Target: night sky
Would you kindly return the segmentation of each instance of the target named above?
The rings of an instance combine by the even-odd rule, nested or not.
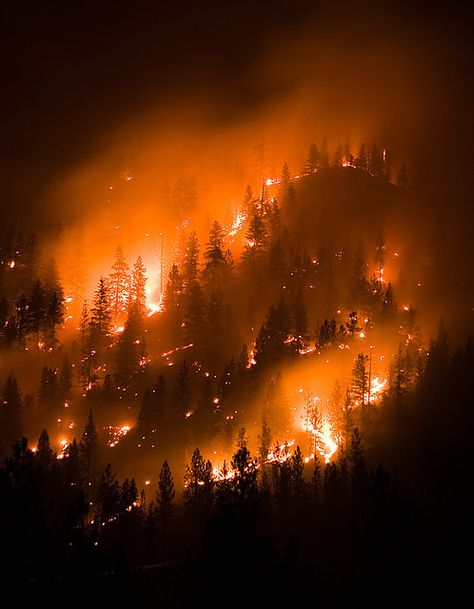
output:
[[[102,147],[103,139],[126,122],[138,120],[148,112],[167,114],[170,108],[191,108],[205,105],[214,128],[265,115],[268,106],[286,101],[296,91],[304,91],[317,115],[346,124],[369,124],[397,149],[436,165],[436,171],[429,172],[430,179],[438,173],[441,157],[446,172],[445,156],[437,151],[441,147],[466,149],[468,144],[471,49],[469,31],[471,11],[457,3],[440,2],[380,3],[327,3],[281,0],[277,2],[136,3],[115,2],[85,3],[19,3],[2,9],[3,80],[2,93],[2,199],[27,210],[63,171]]]

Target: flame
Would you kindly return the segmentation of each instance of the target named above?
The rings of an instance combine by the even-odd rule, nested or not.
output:
[[[232,223],[230,230],[228,231],[228,235],[231,237],[235,236],[242,228],[245,221],[247,217],[245,213],[242,211],[238,211]]]
[[[303,422],[303,430],[313,435],[318,441],[318,448],[317,449],[319,453],[324,459],[325,463],[329,463],[332,457],[337,450],[338,446],[336,441],[333,439],[331,426],[327,417],[324,417],[322,421],[321,429],[319,430],[314,427],[311,421],[305,419]]]
[[[379,398],[383,392],[385,388],[387,383],[387,379],[382,379],[378,377],[374,377],[371,382],[371,392],[370,401],[371,403]]]
[[[107,426],[102,428],[109,433],[109,438],[106,444],[111,448],[115,447],[123,437],[125,437],[131,429],[131,426],[127,425],[118,426],[114,426],[110,425],[112,426]]]
[[[265,459],[265,463],[283,463],[291,457],[292,453],[293,452],[288,449],[295,444],[295,440],[293,439],[284,443],[275,445],[269,450]]]

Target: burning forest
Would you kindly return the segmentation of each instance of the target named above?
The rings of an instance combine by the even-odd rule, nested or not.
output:
[[[464,85],[451,70],[466,40],[456,15],[449,17],[460,28],[457,46],[444,56],[429,29],[423,34],[428,50],[420,49],[415,24],[408,30],[406,50],[395,35],[403,14],[382,19],[350,6],[342,17],[299,1],[290,8],[281,2],[281,12],[269,17],[261,8],[215,8],[224,24],[222,32],[192,9],[183,17],[169,7],[162,16],[171,33],[181,32],[197,50],[193,59],[158,24],[155,13],[128,21],[117,14],[107,38],[114,55],[101,42],[102,9],[90,22],[86,7],[67,40],[54,28],[68,21],[67,10],[47,20],[33,12],[26,24],[44,24],[31,40],[41,46],[51,26],[51,49],[40,47],[43,60],[64,44],[74,80],[61,80],[59,64],[41,64],[35,107],[18,109],[6,135],[20,143],[9,150],[0,231],[0,480],[2,536],[1,573],[14,595],[26,603],[46,594],[78,606],[115,603],[145,608],[155,599],[164,607],[272,605],[280,601],[347,607],[429,606],[453,595],[469,575],[465,563],[445,564],[444,555],[459,557],[470,526],[472,503],[472,459],[468,448],[472,430],[473,312],[471,218],[472,181],[460,145],[451,159],[446,147],[455,140],[462,114],[452,111],[452,102]],[[227,48],[227,38],[251,16],[252,48]],[[120,58],[135,69],[127,91],[116,71]],[[448,94],[434,77],[433,54],[452,85]],[[366,34],[367,50],[345,54],[357,31]],[[391,69],[382,92],[371,63]],[[92,52],[105,76],[84,75]],[[205,24],[209,47],[200,46],[193,22]],[[29,75],[38,61],[21,52],[18,61]],[[358,59],[356,71],[365,88],[346,72],[349,58]],[[152,67],[162,73],[161,90],[148,79]],[[29,140],[21,117],[39,127]],[[445,26],[433,14],[428,19],[436,33]],[[41,141],[40,114],[52,136]],[[228,60],[240,93],[220,62]],[[45,110],[55,95],[66,107]],[[91,49],[78,43],[90,31]],[[100,96],[117,104],[109,113]],[[29,92],[32,83],[25,79],[19,88]],[[83,85],[76,104],[69,99]],[[440,129],[434,146],[433,124]]]

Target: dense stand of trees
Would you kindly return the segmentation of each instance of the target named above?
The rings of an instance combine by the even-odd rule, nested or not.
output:
[[[327,465],[318,457],[306,463],[299,447],[287,454],[282,447],[269,460],[272,431],[264,422],[257,456],[250,455],[242,429],[232,459],[216,473],[197,448],[186,468],[183,491],[177,491],[168,461],[158,467],[153,482],[141,492],[133,479],[118,480],[110,465],[102,464],[92,412],[80,441],[70,444],[63,459],[57,459],[44,430],[33,453],[24,439],[16,443],[0,471],[2,541],[2,572],[9,584],[18,586],[26,600],[52,587],[52,599],[70,586],[77,586],[77,604],[91,595],[127,596],[128,601],[143,607],[152,594],[171,607],[193,602],[217,605],[227,598],[231,607],[263,598],[269,601],[313,598],[323,605],[331,600],[334,606],[397,606],[408,598],[415,604],[449,599],[454,581],[461,587],[469,573],[460,553],[473,504],[472,488],[467,484],[473,463],[464,450],[472,432],[472,413],[466,407],[472,393],[474,352],[471,341],[452,355],[442,328],[430,349],[431,357],[414,387],[400,392],[393,386],[363,434],[353,426],[347,443]],[[178,591],[166,585],[155,589],[141,571],[146,567],[160,580],[182,581]],[[240,584],[229,599],[228,577],[234,578],[239,564],[243,569]],[[14,381],[7,382],[12,401],[19,398]],[[380,457],[390,464],[389,469],[376,465]],[[340,387],[333,396],[334,401],[343,400]],[[364,434],[370,439],[370,450],[364,449]],[[213,574],[201,582],[205,572]],[[403,452],[398,443],[403,437]]]
[[[438,598],[445,588],[428,587],[431,576],[444,573],[440,548],[456,556],[462,532],[457,516],[467,523],[473,495],[465,483],[472,464],[461,449],[471,440],[472,416],[465,406],[472,395],[473,348],[470,343],[452,354],[443,324],[431,345],[424,349],[413,309],[400,310],[394,286],[384,278],[386,242],[381,228],[372,239],[351,243],[335,234],[335,244],[320,246],[306,231],[307,210],[298,198],[295,180],[348,167],[376,176],[380,185],[390,179],[390,157],[376,145],[362,145],[355,157],[344,144],[330,152],[326,141],[310,147],[304,167],[296,177],[284,163],[274,199],[264,185],[256,197],[248,186],[240,208],[242,251],[234,260],[229,226],[212,221],[205,242],[193,230],[181,229],[177,255],[169,269],[159,319],[148,318],[147,277],[151,273],[139,255],[132,265],[118,246],[108,274],[98,279],[92,299],[85,300],[84,278],[75,273],[67,297],[53,261],[43,259],[35,236],[1,245],[0,292],[0,347],[5,357],[37,358],[37,390],[23,394],[23,370],[18,368],[3,379],[0,414],[0,525],[3,542],[0,574],[30,602],[51,589],[58,598],[73,587],[77,594],[71,604],[123,602],[147,607],[151,597],[165,606],[216,605],[262,605],[309,600],[327,606],[398,606],[409,598],[415,603]],[[294,401],[286,389],[285,376],[288,365],[335,352],[350,350],[354,357],[344,385],[337,380],[324,403],[308,391],[303,394],[306,433],[299,432],[296,445],[287,444],[295,434]],[[372,352],[361,348],[357,340],[375,327],[398,333],[400,344],[391,364],[385,391],[376,404],[372,392]],[[133,478],[118,479],[102,422],[119,412],[133,418],[132,429],[115,450],[117,460],[155,463],[155,475],[143,489]],[[183,219],[196,204],[195,183],[180,181],[162,194],[177,203]],[[257,451],[252,455],[245,427],[250,418],[262,420]],[[71,298],[77,311],[73,342],[61,341]],[[229,460],[214,464],[205,455],[224,445]],[[335,455],[325,464],[324,434],[329,427]],[[35,446],[30,447],[25,437],[38,424],[42,430]],[[66,430],[79,439],[57,445],[56,435]],[[398,184],[408,186],[408,172],[402,167]],[[66,413],[73,406],[77,416],[67,427]],[[182,460],[186,459],[185,474],[172,475]],[[459,457],[459,469],[453,468],[452,456]],[[87,420],[82,434],[77,431],[80,421]],[[236,592],[229,598],[229,580]]]

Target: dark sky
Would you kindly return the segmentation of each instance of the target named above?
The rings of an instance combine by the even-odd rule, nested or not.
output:
[[[24,210],[67,169],[87,157],[112,130],[141,113],[205,101],[214,110],[216,123],[234,122],[264,110],[266,105],[298,88],[312,92],[357,123],[358,114],[374,114],[374,120],[396,143],[405,140],[415,153],[426,147],[430,149],[429,180],[439,173],[439,161],[447,156],[433,147],[458,147],[467,153],[471,133],[470,106],[472,89],[470,27],[472,12],[454,2],[384,2],[322,3],[300,0],[265,2],[115,2],[14,3],[2,7],[2,83],[1,144],[2,204]],[[407,88],[407,105],[416,99],[417,113],[402,127],[408,112],[399,112]],[[471,158],[462,153],[462,163]],[[340,99],[351,100],[343,106]],[[458,169],[448,166],[448,173]]]

